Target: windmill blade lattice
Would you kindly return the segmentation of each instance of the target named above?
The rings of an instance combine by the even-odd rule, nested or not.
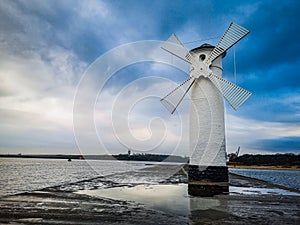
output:
[[[191,77],[190,77],[172,91],[170,93],[160,100],[161,102],[170,113],[173,114],[176,109],[183,99],[186,94],[189,90],[195,81],[195,78]]]
[[[249,31],[243,27],[233,22],[232,22],[227,29],[224,34],[221,38],[219,42],[208,57],[207,61],[208,65],[225,52],[231,47],[239,41],[249,33]]]
[[[232,107],[236,110],[250,97],[252,93],[228,81],[212,73],[209,76],[209,78],[214,84],[228,102]]]
[[[189,52],[184,46],[179,39],[175,34],[172,34],[169,38],[161,47],[164,50],[181,59],[191,64],[192,63],[196,62],[195,61],[192,56]]]

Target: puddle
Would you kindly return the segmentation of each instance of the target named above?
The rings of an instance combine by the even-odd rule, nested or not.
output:
[[[86,194],[91,196],[100,197],[104,197],[113,199],[117,200],[132,201],[143,204],[152,209],[162,211],[170,214],[174,214],[179,216],[188,217],[190,212],[190,209],[195,210],[205,210],[213,208],[219,206],[220,204],[219,200],[211,198],[207,198],[189,197],[187,188],[187,184],[180,184],[176,185],[139,185],[132,187],[120,187],[103,189],[91,190],[81,190],[76,193],[82,194]]]
[[[126,186],[120,187],[102,189],[88,190],[81,190],[76,193],[85,194],[96,197],[103,197],[118,200],[130,201],[142,204],[152,209],[162,211],[170,214],[174,214],[179,216],[188,217],[190,213],[190,211],[216,209],[222,207],[221,202],[217,199],[212,197],[210,198],[192,197],[188,195],[188,184],[169,185],[169,184],[164,185],[151,184],[147,185],[139,185],[131,187]],[[278,195],[300,195],[300,194],[280,189],[272,188],[263,188],[241,187],[230,186],[230,194],[261,195],[261,194]]]
[[[179,184],[177,185],[139,185],[132,187],[120,187],[103,189],[91,190],[84,190],[76,192],[82,194],[87,194],[91,196],[111,198],[117,200],[132,201],[143,204],[153,209],[158,210],[177,215],[186,217],[189,213],[189,199],[187,191],[187,184]]]

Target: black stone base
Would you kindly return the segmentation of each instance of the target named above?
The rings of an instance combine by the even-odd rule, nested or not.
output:
[[[189,181],[199,181],[218,182],[228,182],[228,168],[225,166],[205,166],[189,165],[188,171],[188,175]]]
[[[225,166],[205,166],[189,165],[188,175],[189,179],[188,190],[189,195],[206,197],[221,194],[229,194],[228,177],[228,168]]]
[[[219,183],[213,184],[215,185],[209,184],[193,184],[189,183],[188,186],[188,194],[192,196],[207,197],[211,197],[217,195],[221,195],[219,194],[225,195],[229,193],[229,187],[227,182],[227,184]]]

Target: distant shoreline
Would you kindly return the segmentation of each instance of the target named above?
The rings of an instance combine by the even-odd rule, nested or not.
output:
[[[172,162],[187,163],[189,159],[186,157],[169,155],[143,154],[136,154],[130,155],[126,154],[110,155],[76,155],[54,154],[4,154],[0,154],[0,158],[30,158],[51,159],[63,159],[70,160],[68,159],[75,160],[114,160],[135,161],[139,161],[160,162]]]
[[[0,154],[0,158],[29,158],[50,159],[54,159],[77,160],[111,160],[134,161],[158,162],[169,162],[188,163],[189,160],[188,157],[177,156],[167,155],[143,154],[130,155],[126,154],[112,155],[76,155],[54,154],[24,154],[26,155],[20,154]],[[275,170],[300,170],[300,165],[245,165],[240,163],[228,162],[227,164],[228,168],[245,169],[254,169]]]
[[[298,166],[268,166],[252,165],[235,165],[237,166],[231,165],[226,165],[229,167],[227,168],[244,169],[256,169],[273,170],[300,170],[300,167]]]

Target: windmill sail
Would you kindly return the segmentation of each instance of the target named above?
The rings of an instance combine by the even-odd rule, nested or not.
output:
[[[250,97],[252,93],[218,76],[212,73],[209,76],[209,78],[214,84],[231,106],[236,110]]]
[[[172,34],[169,38],[161,47],[161,48],[179,58],[191,64],[195,67],[196,71],[191,71],[191,77],[188,79],[162,99],[161,98],[161,103],[172,113],[173,113],[193,84],[195,79],[199,77],[199,73],[197,65],[199,65],[199,61],[187,50],[175,34]],[[251,96],[251,92],[248,91],[212,73],[208,77],[232,107],[236,110]],[[212,50],[207,59],[206,62],[209,65],[217,58],[225,52],[249,33],[249,31],[243,27],[233,22],[232,22],[214,49]],[[202,70],[200,76],[202,76],[203,72]],[[200,67],[201,71],[204,67]]]
[[[189,63],[193,63],[193,59],[189,52],[180,41],[176,35],[174,34],[172,34],[169,38],[161,47],[164,50],[181,59]]]
[[[249,33],[249,31],[243,27],[233,22],[232,22],[227,29],[216,46],[210,54],[207,60],[208,65],[209,64],[225,52],[231,47],[239,41]]]
[[[173,114],[176,109],[183,99],[186,94],[189,90],[193,84],[196,78],[190,77],[180,85],[159,101],[161,101],[161,102],[170,113]]]

